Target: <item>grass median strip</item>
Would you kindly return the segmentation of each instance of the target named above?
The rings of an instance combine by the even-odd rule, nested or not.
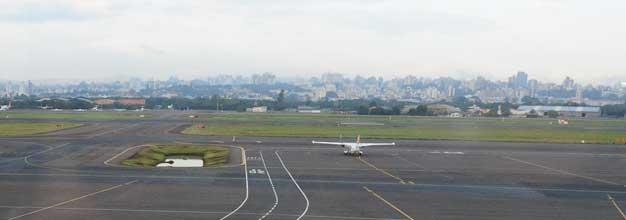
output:
[[[0,122],[0,136],[8,136],[29,135],[40,134],[68,128],[76,127],[81,125],[77,123],[57,122]]]
[[[622,130],[594,130],[576,129],[565,127],[548,127],[543,128],[507,127],[502,128],[486,127],[469,127],[461,126],[453,128],[449,127],[442,127],[425,124],[419,124],[407,126],[401,125],[393,126],[389,125],[375,126],[341,126],[333,125],[281,124],[277,123],[272,124],[250,123],[216,124],[212,123],[190,126],[181,133],[196,135],[231,136],[271,136],[294,137],[340,137],[354,137],[358,135],[369,138],[441,140],[501,141],[512,142],[535,142],[558,143],[598,143],[605,144],[620,143],[624,145],[623,141],[626,136]]]
[[[229,148],[211,145],[189,145],[173,144],[171,145],[153,145],[145,147],[136,153],[131,157],[121,162],[123,165],[132,166],[153,167],[160,163],[165,162],[166,157],[171,156],[193,156],[202,158],[204,167],[221,165],[228,162],[229,154]]]

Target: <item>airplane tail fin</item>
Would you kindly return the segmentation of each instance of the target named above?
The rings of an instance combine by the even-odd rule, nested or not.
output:
[[[356,143],[359,144],[360,144],[360,135],[358,135],[357,138]]]

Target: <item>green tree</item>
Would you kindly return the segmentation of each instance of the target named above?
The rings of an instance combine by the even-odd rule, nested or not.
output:
[[[555,111],[551,110],[553,111],[548,111],[547,114],[548,117],[552,118],[556,118],[560,116],[560,114],[556,111]]]
[[[428,109],[426,105],[419,105],[415,108],[410,109],[408,113],[409,115],[420,116],[424,116],[428,115]]]

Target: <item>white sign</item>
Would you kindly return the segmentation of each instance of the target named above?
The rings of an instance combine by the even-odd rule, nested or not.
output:
[[[265,173],[265,171],[261,169],[250,169],[249,172],[251,174],[257,174],[264,175]]]

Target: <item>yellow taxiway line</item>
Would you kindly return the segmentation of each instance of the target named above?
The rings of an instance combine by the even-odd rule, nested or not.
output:
[[[372,190],[366,187],[363,187],[365,190],[392,208],[403,216],[407,219],[411,220],[415,220],[413,218],[403,211],[394,205]]]
[[[359,160],[365,164],[378,171],[386,175],[399,181],[400,181],[401,184],[405,184],[407,183],[411,184],[415,184],[411,181],[406,181],[403,179],[388,172],[382,169],[381,169],[370,163],[365,160],[364,160],[360,157],[358,157],[358,161]]]

